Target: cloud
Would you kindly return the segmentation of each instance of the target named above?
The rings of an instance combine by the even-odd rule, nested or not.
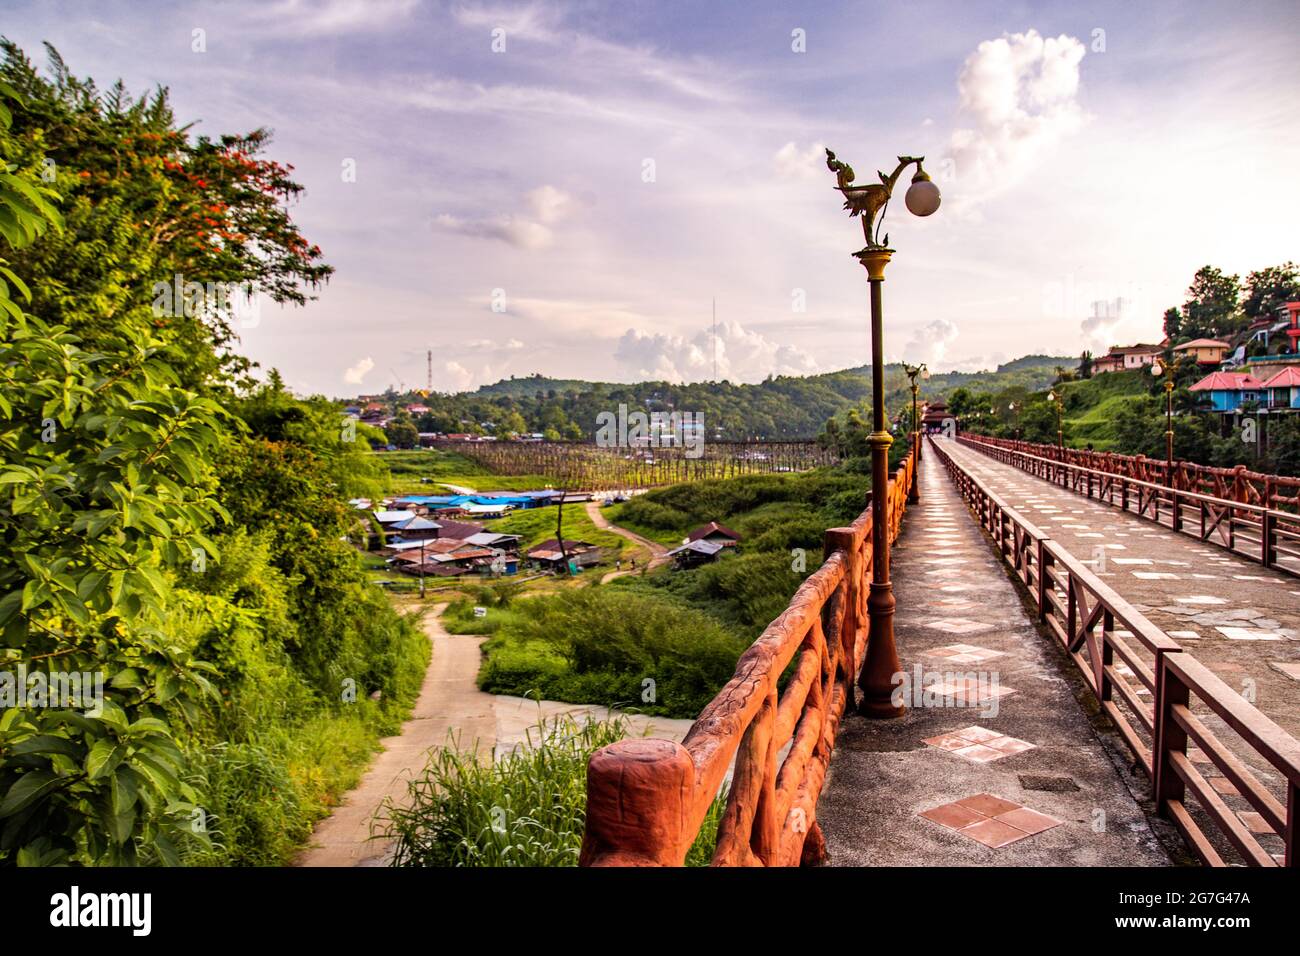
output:
[[[1118,331],[1133,320],[1130,299],[1120,298],[1094,301],[1091,305],[1093,313],[1081,321],[1080,328],[1087,346],[1094,351],[1106,352],[1111,345],[1118,344]]]
[[[351,35],[361,31],[374,31],[388,28],[398,21],[406,19],[417,6],[417,0],[280,0],[275,3],[261,6],[250,12],[250,18],[259,24],[258,29],[281,36],[318,36],[334,34]]]
[[[795,142],[791,141],[786,143],[775,155],[774,159],[777,175],[783,179],[809,179],[825,176],[825,145],[819,142],[812,143],[807,149],[801,151]]]
[[[375,364],[372,358],[368,357],[362,359],[355,365],[345,370],[343,377],[343,381],[348,384],[356,385],[360,385],[366,375],[373,369]]]
[[[648,333],[629,328],[618,341],[614,355],[615,361],[634,378],[677,382],[711,380],[714,376],[714,341],[712,328],[704,328],[691,338],[667,333]],[[817,364],[809,355],[794,347],[773,342],[759,333],[744,329],[739,323],[727,321],[719,324],[716,348],[718,379],[745,382],[759,381],[768,375],[805,375],[818,371]]]
[[[932,369],[936,369],[944,360],[949,346],[959,337],[958,325],[949,320],[940,318],[932,321],[913,332],[904,347],[902,356],[905,361],[914,364],[923,362]]]
[[[957,194],[968,201],[984,199],[1008,188],[1024,175],[1042,153],[1077,131],[1089,119],[1078,101],[1080,65],[1086,50],[1078,39],[1065,35],[1047,39],[1032,30],[982,42],[965,62],[958,83],[961,107],[972,125],[954,130],[949,146]]]
[[[549,185],[544,185],[529,193],[527,198],[532,217],[513,215],[467,219],[444,213],[435,217],[435,225],[444,231],[475,238],[496,239],[520,249],[536,251],[551,247],[554,242],[554,233],[551,227],[565,216],[571,203],[571,196]]]

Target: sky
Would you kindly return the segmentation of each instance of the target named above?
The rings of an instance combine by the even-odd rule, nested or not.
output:
[[[770,375],[815,373],[866,364],[870,354],[867,276],[851,254],[862,246],[861,226],[844,213],[822,150],[828,145],[867,182],[903,155],[922,155],[944,198],[936,215],[917,219],[895,202],[883,221],[895,254],[884,284],[886,358],[976,371],[1028,353],[1069,354],[1160,338],[1163,309],[1180,302],[1196,268],[1208,263],[1239,274],[1299,257],[1300,75],[1294,55],[1300,6],[1292,2],[822,2],[424,2],[420,0],[234,0],[223,2],[0,0],[0,30],[43,64],[42,41],[55,45],[75,73],[140,91],[167,85],[179,120],[208,135],[272,128],[271,157],[294,165],[305,190],[292,214],[338,272],[303,308],[266,305],[241,333],[241,350],[301,392],[340,396],[426,386],[428,349],[436,391],[458,391],[530,373],[611,381],[759,381]]]

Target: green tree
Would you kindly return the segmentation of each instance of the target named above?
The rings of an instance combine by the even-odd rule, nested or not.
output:
[[[1251,319],[1274,316],[1287,302],[1300,300],[1300,268],[1295,263],[1288,261],[1278,266],[1274,266],[1251,272],[1246,277],[1241,308],[1244,315]]]
[[[1183,337],[1191,339],[1203,337],[1217,338],[1231,335],[1242,327],[1240,304],[1241,286],[1239,276],[1226,274],[1215,267],[1207,265],[1199,269],[1187,291],[1187,298],[1182,308],[1183,322],[1181,330]]]

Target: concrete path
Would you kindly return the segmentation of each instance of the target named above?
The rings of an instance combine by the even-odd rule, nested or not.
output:
[[[388,798],[398,805],[406,803],[408,782],[425,768],[429,751],[447,745],[450,733],[458,733],[461,750],[473,747],[486,759],[526,742],[527,732],[541,720],[568,713],[579,719],[586,717],[607,718],[608,708],[494,695],[480,691],[475,684],[485,637],[448,634],[439,619],[446,605],[437,605],[425,616],[424,627],[433,645],[431,661],[410,719],[404,724],[399,735],[381,740],[382,749],[358,784],[332,814],[317,825],[308,847],[294,863],[301,866],[383,866],[392,858],[393,842],[380,835],[372,839],[372,822]],[[632,734],[682,740],[692,721],[632,715],[627,717]]]
[[[1146,779],[1128,776],[1110,741],[1099,738],[1076,696],[1069,663],[1035,628],[1014,586],[933,456],[920,468],[922,504],[910,507],[893,554],[897,644],[909,686],[931,687],[930,699],[909,697],[907,714],[895,720],[869,720],[851,713],[843,723],[817,813],[834,865],[924,865],[1145,866],[1170,864],[1170,859],[1133,794],[1142,792]]]
[[[652,569],[661,565],[667,561],[667,548],[660,544],[610,522],[602,512],[601,508],[597,502],[586,502],[586,513],[597,528],[608,531],[623,537],[649,550],[651,557],[646,567]],[[641,568],[633,569],[629,568],[606,573],[601,579],[602,583],[624,575],[636,573]]]
[[[1226,682],[1253,700],[1255,706],[1293,735],[1300,736],[1300,579],[1267,569],[1216,546],[1173,531],[1039,479],[953,440],[943,444],[951,456],[1073,555],[1090,566],[1097,575]]]

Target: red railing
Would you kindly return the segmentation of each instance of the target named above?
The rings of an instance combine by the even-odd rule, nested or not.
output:
[[[1219,546],[1269,568],[1300,576],[1300,515],[1292,509],[1298,499],[1282,493],[1300,480],[1242,472],[1241,482],[1225,489],[1231,496],[1207,494],[1184,486],[1204,485],[1204,481],[1178,478],[1172,486],[1165,484],[1164,463],[1160,463],[1159,480],[1134,476],[1123,469],[1130,467],[1139,474],[1147,474],[1153,463],[1145,459],[1065,449],[1063,457],[1054,446],[1043,446],[966,434],[957,440],[995,459],[1080,494],[1158,523],[1167,528]],[[1213,473],[1222,486],[1224,474],[1238,475],[1238,471],[1176,463],[1175,477],[1184,474],[1176,466]],[[1272,506],[1243,501],[1255,478],[1269,479],[1264,491],[1250,491],[1256,498],[1273,502]],[[1071,460],[1072,456],[1110,467],[1101,468]]]
[[[872,566],[872,519],[870,506],[850,526],[825,532],[825,561],[799,588],[787,608],[740,657],[733,677],[699,716],[681,744],[659,739],[627,739],[603,748],[592,755],[588,767],[586,826],[579,864],[587,866],[681,865],[735,761],[712,863],[716,866],[766,865],[789,866],[824,860],[825,849],[815,810],[842,716],[853,700],[854,683],[866,651],[866,605]],[[896,538],[915,474],[915,451],[898,468],[888,487],[889,539]],[[790,663],[796,664],[783,690],[777,685]]]
[[[930,444],[1004,560],[1033,597],[1039,618],[1072,660],[1141,767],[1151,776],[1159,812],[1173,820],[1194,852],[1209,866],[1228,865],[1225,855],[1235,851],[1242,863],[1261,866],[1297,865],[1297,833],[1300,814],[1300,743],[1207,669],[1070,554],[956,462],[937,441]],[[1278,861],[1196,768],[1189,740],[1219,769],[1282,842]],[[1258,766],[1274,768],[1281,777],[1274,794],[1238,756],[1242,754]],[[1232,747],[1220,738],[1227,731],[1235,734]]]
[[[1171,482],[1166,460],[1070,448],[1061,449],[1054,445],[994,438],[967,432],[959,437],[990,446],[1022,452],[1029,455],[1058,461],[1095,471],[1120,475],[1146,482],[1244,504],[1252,504],[1280,511],[1300,512],[1300,478],[1249,471],[1244,464],[1228,468],[1213,467],[1180,460],[1174,461]]]

